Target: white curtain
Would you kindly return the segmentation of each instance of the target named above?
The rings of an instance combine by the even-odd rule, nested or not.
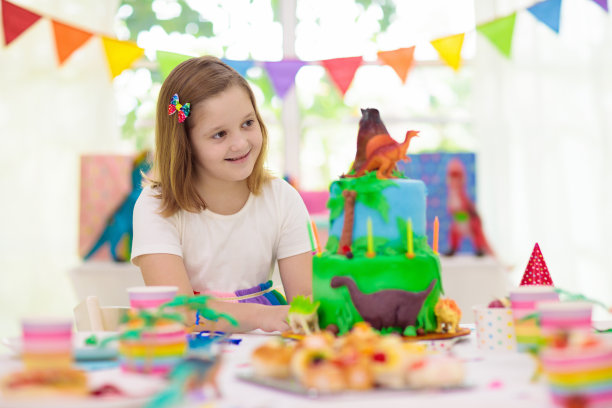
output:
[[[35,315],[71,317],[76,301],[66,272],[79,263],[77,251],[79,202],[79,156],[84,153],[123,153],[130,147],[120,137],[112,85],[103,48],[99,37],[92,38],[61,67],[57,64],[53,33],[49,16],[87,30],[112,36],[117,1],[82,0],[78,2],[65,0],[33,0],[14,2],[44,16],[7,47],[0,47],[0,336],[19,334],[19,318]]]
[[[591,0],[564,0],[562,4],[560,34],[556,34],[524,9],[534,1],[501,0],[476,0],[476,23],[480,24],[519,10],[516,21],[511,59],[505,59],[484,36],[479,35],[474,65],[474,102],[475,132],[478,138],[478,179],[479,205],[489,237],[501,259],[512,269],[512,281],[518,286],[535,243],[539,244],[555,285],[612,304],[612,197],[612,38],[612,18]],[[594,317],[612,319],[602,309]]]

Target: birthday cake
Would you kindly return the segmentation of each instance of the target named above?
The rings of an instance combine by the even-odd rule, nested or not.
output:
[[[407,160],[406,152],[410,141],[418,132],[408,131],[403,142],[397,142],[390,137],[376,109],[364,109],[360,120],[355,161],[349,172],[331,184],[328,205],[330,212],[329,236],[325,250],[313,258],[313,296],[315,302],[320,302],[318,313],[320,327],[344,334],[358,322],[365,321],[379,331],[396,331],[408,336],[423,335],[435,332],[456,333],[461,313],[452,300],[439,298],[443,293],[439,257],[428,244],[426,233],[426,185],[421,181],[406,178],[396,170],[396,161]]]

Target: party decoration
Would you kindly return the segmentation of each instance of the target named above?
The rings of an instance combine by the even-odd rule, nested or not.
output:
[[[192,56],[163,51],[158,50],[156,53],[156,57],[159,65],[160,70],[164,79],[165,79],[176,66],[185,61],[193,57]]]
[[[238,60],[222,59],[222,61],[229,65],[245,78],[247,76],[247,72],[250,68],[254,66],[254,61],[248,60]]]
[[[52,20],[54,34],[59,65],[62,65],[70,56],[75,51],[79,48],[92,37],[92,33],[78,29],[54,20]]]
[[[111,75],[113,79],[126,69],[128,69],[133,63],[144,55],[144,50],[131,42],[117,40],[104,36],[102,38],[103,45],[106,53]]]
[[[445,63],[456,71],[460,68],[461,60],[461,52],[465,34],[464,32],[459,34],[453,35],[431,41],[432,46],[436,49],[440,57]]]
[[[596,4],[600,6],[601,8],[607,12],[609,11],[608,6],[608,0],[593,0]]]
[[[4,39],[5,45],[9,45],[26,30],[40,19],[41,15],[29,11],[5,0],[2,0],[2,19],[4,31]]]
[[[320,62],[326,69],[335,85],[337,86],[343,96],[344,96],[350,85],[355,75],[356,71],[361,65],[364,59],[360,56],[358,57],[353,57],[341,58],[324,60]]]
[[[304,61],[292,59],[286,59],[281,61],[275,62],[268,61],[263,63],[266,69],[277,94],[280,98],[284,98],[284,97],[293,84],[296,75],[300,68],[306,64]]]
[[[516,17],[516,12],[505,17],[499,18],[490,22],[483,24],[477,26],[477,30],[487,38],[502,54],[508,58],[510,58],[513,35]]]
[[[530,285],[535,285],[554,286],[546,264],[543,257],[538,243],[536,243],[520,284],[521,286]]]
[[[414,54],[415,46],[405,48],[389,51],[379,51],[377,54],[379,59],[391,67],[402,81],[402,83],[405,83],[409,72],[414,65]]]
[[[559,34],[560,18],[561,4],[561,0],[547,0],[536,4],[526,9],[538,19],[538,20],[546,25],[550,28],[556,33]]]
[[[171,99],[170,103],[168,107],[168,115],[172,115],[176,112],[178,112],[178,122],[183,123],[190,113],[190,103],[185,103],[184,105],[180,104],[178,94],[174,94]]]

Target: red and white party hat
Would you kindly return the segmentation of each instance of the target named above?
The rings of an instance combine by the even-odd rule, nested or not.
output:
[[[527,266],[521,281],[520,286],[533,285],[554,286],[552,280],[540,249],[538,243],[536,243],[533,250]]]

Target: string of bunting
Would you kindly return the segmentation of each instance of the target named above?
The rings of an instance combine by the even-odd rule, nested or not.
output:
[[[144,55],[144,50],[132,42],[120,40],[78,28],[21,7],[6,0],[0,0],[2,7],[2,20],[5,46],[10,45],[28,29],[43,17],[49,18],[52,24],[58,61],[60,67],[78,49],[94,36],[101,38],[109,66],[111,78],[115,78],[124,70],[129,68]],[[361,56],[329,59],[319,61],[304,61],[296,59],[284,59],[280,61],[223,60],[246,77],[248,69],[257,65],[265,69],[278,96],[282,99],[292,86],[299,69],[305,65],[322,65],[340,93],[344,96],[351,84],[357,70],[364,62]],[[517,10],[508,15],[477,25],[475,30],[488,39],[495,48],[506,58],[510,58]],[[414,64],[414,51],[416,46],[378,52],[378,59],[382,64],[390,66],[404,84]],[[456,71],[461,68],[461,54],[465,32],[432,40],[430,42],[443,62]],[[562,0],[543,0],[525,9],[558,35],[559,32]],[[192,56],[158,50],[156,57],[161,71],[164,78],[176,65]],[[590,0],[609,13],[608,0]]]

